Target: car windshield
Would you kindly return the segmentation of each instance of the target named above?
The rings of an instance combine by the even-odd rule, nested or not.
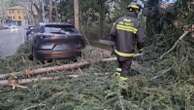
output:
[[[45,26],[45,32],[50,33],[74,33],[78,31],[72,26],[68,26],[56,25],[55,25],[49,25]]]

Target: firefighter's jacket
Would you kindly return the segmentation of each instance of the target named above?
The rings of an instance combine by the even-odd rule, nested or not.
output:
[[[144,35],[144,30],[140,25],[139,21],[136,14],[134,13],[132,13],[128,16],[122,17],[117,20],[113,25],[111,32],[111,40],[114,41],[115,45],[115,53],[120,56],[123,57],[129,57],[134,53],[135,49],[136,46],[138,49],[139,50],[143,49],[144,38],[145,34]]]

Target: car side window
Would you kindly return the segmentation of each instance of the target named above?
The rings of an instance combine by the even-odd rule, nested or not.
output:
[[[43,33],[44,31],[44,27],[42,26],[37,26],[35,29],[35,33]]]
[[[40,26],[39,31],[40,33],[44,33],[44,26]]]

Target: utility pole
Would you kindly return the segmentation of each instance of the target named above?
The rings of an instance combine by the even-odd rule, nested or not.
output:
[[[79,0],[74,0],[74,16],[75,26],[79,31],[80,29],[80,17],[79,14],[80,16],[79,5]]]

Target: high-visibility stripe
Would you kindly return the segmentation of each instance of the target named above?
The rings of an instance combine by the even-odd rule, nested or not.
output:
[[[127,81],[128,79],[128,77],[126,77],[120,76],[119,79],[121,81]]]
[[[123,21],[130,22],[132,21],[129,19],[123,19]]]
[[[121,76],[121,73],[117,72],[115,73],[114,73],[117,78],[121,81],[125,81],[128,80],[128,77]]]
[[[127,29],[131,29],[135,31],[138,31],[138,29],[132,26],[128,26],[127,24],[127,26],[123,25],[119,25],[118,23],[117,27],[126,28]]]
[[[123,70],[121,68],[117,68],[116,70],[117,72],[121,72]]]
[[[119,51],[115,49],[116,50],[114,50],[116,54],[122,57],[126,57],[131,58],[138,56],[138,54],[133,53],[129,53],[119,52]]]
[[[126,77],[121,76],[121,73],[119,72],[115,72],[114,75],[115,77],[119,78],[120,81],[125,81],[129,79]]]
[[[129,26],[135,26],[130,22],[125,22],[124,25]]]
[[[136,5],[129,5],[129,7],[137,9],[140,9],[140,7]]]
[[[121,21],[117,24],[124,25],[124,23],[125,22]]]
[[[127,32],[131,32],[135,34],[138,32],[132,29],[129,29],[125,28],[117,27],[118,30],[127,31]]]
[[[138,29],[137,29],[134,27],[131,26],[119,25],[119,23],[116,27],[116,29],[126,31],[131,32],[135,34],[137,33]]]

